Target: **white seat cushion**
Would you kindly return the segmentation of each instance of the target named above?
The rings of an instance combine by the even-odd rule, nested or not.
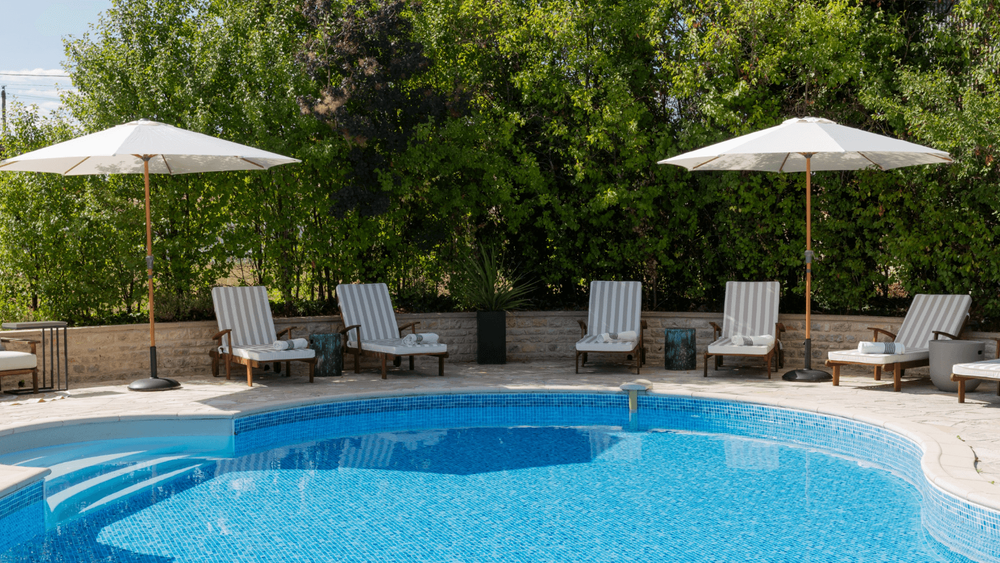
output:
[[[870,365],[884,365],[896,363],[901,363],[913,361],[928,360],[929,354],[928,349],[907,349],[904,354],[864,354],[855,349],[850,350],[834,351],[828,352],[828,359],[832,361],[841,362]]]
[[[398,356],[419,355],[427,355],[447,353],[447,345],[442,343],[426,344],[417,344],[413,346],[403,346],[401,337],[393,339],[386,339],[362,341],[362,350],[372,352],[390,354]],[[358,344],[354,341],[348,341],[348,347],[356,349]]]
[[[715,355],[745,355],[764,356],[774,348],[775,342],[765,346],[740,346],[734,345],[730,337],[723,337],[708,345],[708,353]]]
[[[289,361],[315,358],[315,351],[311,349],[277,350],[273,344],[262,344],[264,345],[242,346],[234,348],[233,355],[239,357],[255,361],[263,362],[280,361]],[[227,347],[220,347],[220,352],[226,353]]]
[[[13,370],[34,369],[37,365],[37,356],[30,353],[11,351],[0,351],[0,372],[4,371]]]
[[[634,341],[604,342],[598,342],[600,335],[590,335],[583,338],[576,343],[576,350],[583,352],[592,352],[599,353],[603,352],[618,353],[626,353],[634,351],[638,346],[638,340]]]
[[[954,374],[982,379],[1000,380],[1000,359],[993,359],[984,361],[959,364],[953,366],[952,371]]]

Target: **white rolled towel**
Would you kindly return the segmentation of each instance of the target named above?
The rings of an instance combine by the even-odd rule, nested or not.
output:
[[[747,336],[745,335],[733,335],[731,339],[734,346],[770,346],[774,341],[774,336],[770,335]]]
[[[278,350],[307,349],[309,344],[307,339],[301,338],[286,340],[279,340],[274,342],[274,347]]]
[[[415,346],[419,344],[436,344],[439,338],[437,334],[433,333],[424,333],[412,334],[412,333],[403,337],[403,346]]]
[[[905,354],[905,348],[902,343],[890,342],[876,342],[860,341],[858,347],[858,351],[864,354]]]
[[[602,333],[599,337],[600,342],[608,343],[612,342],[631,341],[636,341],[638,337],[638,333],[635,331],[623,331],[625,332],[613,333]]]

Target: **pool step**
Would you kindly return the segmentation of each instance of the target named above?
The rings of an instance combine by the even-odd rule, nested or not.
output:
[[[150,454],[157,453],[147,451],[134,455],[125,453],[77,460],[53,466],[53,476],[46,483],[46,501],[54,521],[62,521],[142,491],[147,491],[172,479],[177,478],[201,468],[214,464],[212,460],[184,455],[162,455],[150,458]]]

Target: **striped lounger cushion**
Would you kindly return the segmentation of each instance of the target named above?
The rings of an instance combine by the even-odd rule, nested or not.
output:
[[[591,283],[587,327],[587,335],[576,343],[576,350],[583,352],[632,352],[638,345],[639,341],[602,342],[598,341],[602,333],[615,333],[633,331],[639,334],[641,330],[641,301],[642,287],[641,282],[594,281]]]
[[[359,329],[348,331],[347,347],[357,349],[358,330],[361,334],[362,349],[366,351],[396,355],[409,355],[442,354],[447,352],[447,346],[442,343],[404,346],[400,337],[398,326],[386,283],[375,283],[373,284],[341,284],[337,286],[337,294],[345,326],[361,325]]]
[[[933,331],[940,331],[955,335],[962,329],[971,305],[971,297],[967,295],[917,294],[895,338],[895,342],[902,343],[905,349],[905,354],[864,354],[855,349],[829,352],[828,357],[832,361],[874,365],[929,360],[928,342],[934,339]]]
[[[276,333],[268,301],[266,288],[261,285],[251,287],[214,287],[211,292],[219,330],[231,330],[230,336],[233,348],[233,355],[256,361],[285,361],[315,358],[315,351],[311,349],[279,350],[274,347]],[[228,353],[229,339],[224,338],[219,353]]]
[[[979,379],[1000,380],[1000,359],[994,359],[985,361],[956,364],[952,367],[952,372],[957,375],[972,377]]]
[[[765,346],[737,346],[731,341],[734,335],[762,336],[764,335],[777,336],[775,332],[779,309],[780,285],[778,281],[760,282],[737,282],[731,281],[726,284],[723,324],[721,337],[708,346],[708,353],[714,355],[766,355],[774,348],[775,342]]]

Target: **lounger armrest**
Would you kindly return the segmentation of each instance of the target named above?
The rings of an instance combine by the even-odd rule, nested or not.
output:
[[[300,328],[301,327],[297,327],[293,326],[292,327],[288,327],[276,333],[276,339],[280,339],[283,335],[287,333],[287,337],[290,341],[292,338],[292,330]]]
[[[36,354],[36,345],[40,343],[39,341],[28,339],[15,338],[5,337],[0,337],[0,342],[17,342],[26,343],[29,345],[31,354]]]
[[[648,324],[646,320],[641,320],[640,322],[640,326],[642,330],[648,329]]]
[[[994,339],[996,343],[996,353],[997,359],[1000,359],[1000,338],[994,338]]]
[[[216,341],[216,347],[223,347],[223,338],[228,336],[231,343],[231,335],[232,329],[226,329],[219,332],[212,336],[212,339]]]
[[[349,331],[353,330],[357,330],[357,337],[358,349],[361,350],[360,327],[362,325],[351,325],[340,330],[339,333],[343,335],[346,339]],[[346,342],[344,342],[343,345],[346,350]]]
[[[722,331],[722,329],[719,325],[714,322],[709,321],[709,323],[713,329],[714,334],[713,335],[713,340],[717,340]]]
[[[784,323],[777,322],[775,325],[775,332],[776,340],[780,342],[781,334],[786,331],[786,329],[783,324]]]
[[[415,321],[410,323],[405,324],[398,327],[399,336],[402,337],[403,331],[407,328],[411,328],[412,333],[416,335],[416,327],[421,321]]]
[[[586,336],[587,328],[586,322],[582,320],[577,319],[577,321],[581,329],[581,338],[583,338]]]
[[[873,331],[873,336],[872,340],[877,341],[879,333],[885,334],[893,340],[896,338],[896,334],[880,328],[874,327],[868,327],[868,329]]]
[[[934,335],[934,340],[938,340],[939,336],[945,336],[953,340],[958,340],[959,338],[960,337],[941,331],[931,331]]]

